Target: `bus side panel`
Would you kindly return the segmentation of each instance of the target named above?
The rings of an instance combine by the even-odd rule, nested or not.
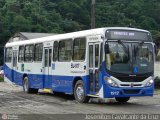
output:
[[[12,82],[18,85],[22,86],[22,80],[23,74],[16,71],[15,71],[9,67],[11,65],[7,64],[4,64],[4,74],[6,78],[7,76],[7,80],[8,79]],[[13,75],[14,73],[14,77],[13,79]]]
[[[53,82],[52,83],[52,87],[53,91],[69,93],[71,94],[73,93],[73,89],[74,89],[73,83],[75,79],[76,78],[82,79],[85,83],[84,83],[86,87],[87,90],[87,81],[89,78],[86,77],[86,70],[84,70],[84,66],[86,66],[86,63],[84,62],[57,62],[51,65],[55,65],[54,66],[54,67],[52,66],[52,71],[53,79],[52,77]],[[85,91],[87,92],[89,91]],[[79,79],[76,79],[77,80]]]
[[[75,77],[71,76],[60,76],[54,75],[53,78],[52,87],[53,91],[60,92],[68,93],[72,93],[72,88],[73,78]]]
[[[13,70],[11,68],[11,63],[7,63],[5,64],[4,65],[4,74],[6,78],[7,76],[7,80],[8,78],[12,83],[13,81],[12,74]]]
[[[18,71],[16,71],[12,70],[9,66],[8,68],[9,64],[8,65],[4,64],[4,73],[6,78],[7,76],[7,80],[8,79],[12,82],[13,82],[18,85],[22,86],[22,81],[24,73],[21,73]],[[32,88],[43,88],[43,81],[44,75],[34,74],[32,74],[26,73],[24,74],[28,74],[27,75],[29,79],[31,89]],[[15,81],[13,81],[13,75],[12,77],[13,73],[14,72],[15,77],[14,75]]]
[[[44,75],[36,74],[28,74],[29,83],[31,88],[42,89],[44,88],[43,85],[44,87],[43,82]]]
[[[43,89],[44,87],[44,77],[43,72],[42,68],[43,70],[42,66],[42,62],[35,62],[31,64],[26,66],[26,63],[24,66],[25,69],[29,69],[31,72],[32,73],[28,75],[29,77],[30,83],[32,88],[36,88]]]
[[[18,72],[14,70],[13,71],[14,77],[14,81],[12,81],[18,85],[22,86],[22,82],[23,74]]]
[[[74,90],[73,92],[74,88],[73,83],[75,79],[75,76],[53,76],[53,80],[52,87],[53,91],[59,92],[70,93],[68,94],[73,94]],[[86,94],[90,93],[89,92],[89,76],[84,76],[82,77],[81,77],[83,81],[85,86],[84,85],[85,89]]]

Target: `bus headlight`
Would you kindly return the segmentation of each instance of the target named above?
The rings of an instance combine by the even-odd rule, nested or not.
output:
[[[105,78],[107,77],[104,78],[110,86],[114,87],[118,87],[118,84],[115,82],[117,81],[115,81],[111,78],[107,78],[109,77]]]
[[[153,79],[151,79],[146,83],[146,87],[147,87],[151,86],[154,82]]]

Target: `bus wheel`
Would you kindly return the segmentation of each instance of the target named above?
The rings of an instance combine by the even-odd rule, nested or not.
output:
[[[115,98],[117,102],[122,103],[128,102],[127,101],[131,98],[129,97],[117,97]]]
[[[29,86],[28,77],[24,77],[23,82],[23,91],[26,93],[38,93],[38,89],[30,88]]]
[[[82,80],[78,80],[75,85],[74,88],[74,96],[76,100],[80,103],[87,103],[89,101],[89,97],[85,95],[85,93],[84,84]]]

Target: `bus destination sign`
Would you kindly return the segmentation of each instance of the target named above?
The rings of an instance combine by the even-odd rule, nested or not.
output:
[[[108,40],[136,40],[134,41],[138,40],[139,42],[139,40],[144,41],[151,41],[151,36],[148,34],[150,33],[138,31],[124,30],[107,30],[106,35]]]

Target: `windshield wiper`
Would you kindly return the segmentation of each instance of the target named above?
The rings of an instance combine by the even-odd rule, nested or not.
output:
[[[135,51],[135,58],[137,54],[137,53],[139,50],[139,48],[143,46],[144,42],[142,42],[144,41],[140,42],[138,46],[137,45],[135,49],[134,47]]]
[[[122,41],[120,40],[118,40],[118,44],[121,44],[123,47],[125,51],[129,56],[128,52],[129,54],[129,51]]]

